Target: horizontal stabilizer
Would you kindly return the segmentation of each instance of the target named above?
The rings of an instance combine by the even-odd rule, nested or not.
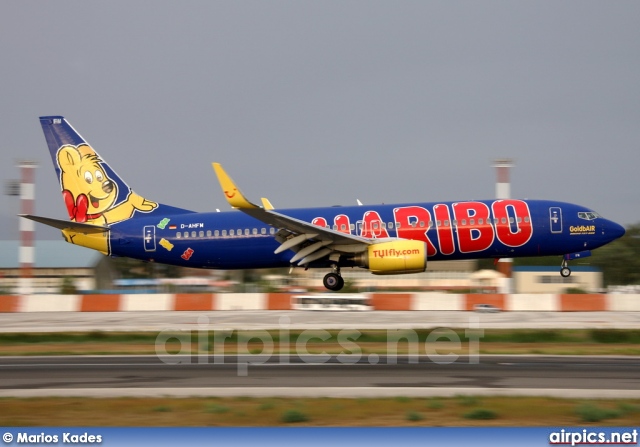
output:
[[[62,230],[70,230],[76,232],[85,234],[96,233],[100,233],[110,231],[109,227],[95,225],[93,224],[81,223],[65,220],[43,217],[25,214],[19,214],[19,216],[28,219],[53,227]]]

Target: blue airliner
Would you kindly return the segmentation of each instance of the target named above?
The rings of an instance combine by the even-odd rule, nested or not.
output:
[[[200,213],[151,201],[135,193],[75,130],[62,116],[45,116],[40,119],[69,217],[65,220],[28,215],[23,217],[60,229],[67,242],[97,250],[109,256],[122,256],[153,262],[207,269],[249,269],[283,267],[320,268],[329,270],[322,282],[327,289],[340,290],[344,284],[340,269],[359,267],[380,275],[424,272],[428,260],[493,259],[555,255],[562,256],[560,274],[566,277],[571,274],[567,261],[589,256],[593,250],[621,237],[625,232],[623,227],[580,205],[554,201],[505,199],[474,201],[417,203],[275,210],[266,198],[258,205],[248,200],[219,163],[212,163],[224,195],[234,211]]]

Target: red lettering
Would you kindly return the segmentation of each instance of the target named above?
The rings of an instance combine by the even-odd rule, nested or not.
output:
[[[436,227],[440,251],[443,255],[449,255],[455,253],[455,248],[453,236],[453,229],[451,223],[451,218],[449,210],[447,206],[443,204],[434,205],[434,213],[436,221]]]
[[[368,211],[364,213],[361,231],[361,237],[368,238],[388,238],[389,236],[386,227],[381,218],[379,214],[375,211]]]
[[[492,203],[492,210],[495,221],[496,234],[499,241],[507,246],[514,247],[518,247],[522,246],[528,242],[532,236],[533,230],[530,211],[526,202],[518,200],[498,200]]]
[[[314,225],[319,226],[324,228],[328,227],[328,224],[326,219],[322,217],[317,217],[313,219],[311,223]]]
[[[427,256],[435,256],[437,252],[436,248],[427,236],[431,220],[431,214],[424,208],[416,206],[409,206],[394,209],[394,216],[397,232],[397,237],[407,239],[424,241],[427,245]]]
[[[349,217],[343,214],[339,215],[334,218],[334,229],[342,233],[351,234],[350,223]]]
[[[489,248],[492,244],[494,240],[494,231],[489,220],[490,214],[489,208],[486,204],[479,202],[462,202],[453,204],[453,212],[457,225],[457,233],[458,245],[461,253],[481,252]]]

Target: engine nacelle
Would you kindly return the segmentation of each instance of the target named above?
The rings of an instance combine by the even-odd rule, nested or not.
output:
[[[370,245],[367,251],[359,255],[354,259],[357,264],[368,269],[374,274],[380,275],[391,274],[417,273],[426,271],[427,261],[427,247],[425,242],[414,240],[401,240],[393,241]]]

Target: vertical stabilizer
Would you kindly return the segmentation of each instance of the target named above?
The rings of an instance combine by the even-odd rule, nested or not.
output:
[[[134,193],[124,180],[112,169],[74,128],[61,116],[39,117],[57,176],[69,219],[78,224],[94,225],[104,227],[142,215],[157,213],[163,216],[180,213],[189,213],[190,211],[158,204]],[[62,230],[68,242],[93,248],[106,253],[110,252],[109,247],[108,235],[87,234]]]

